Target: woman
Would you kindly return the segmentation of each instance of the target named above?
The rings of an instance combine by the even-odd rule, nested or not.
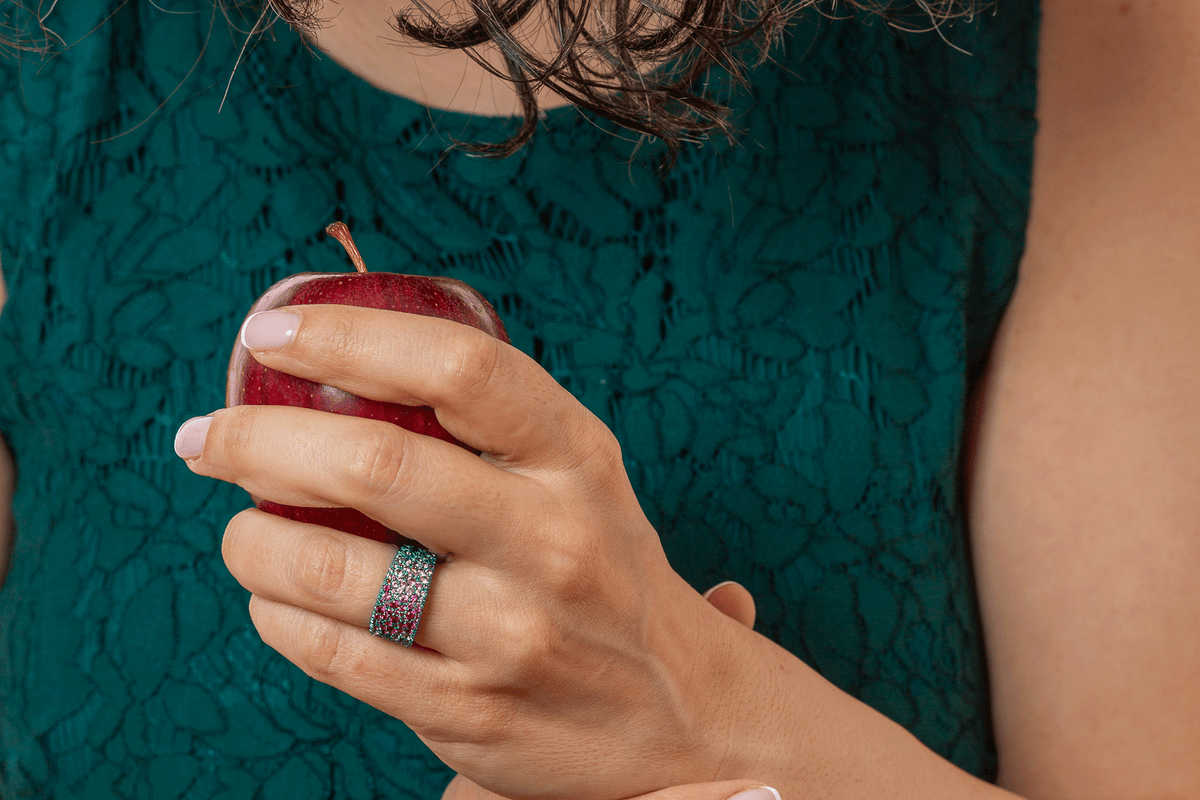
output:
[[[234,516],[222,543],[228,569],[249,589],[257,633],[304,670],[409,724],[461,778],[454,791],[534,797],[622,797],[690,783],[675,796],[726,797],[763,781],[789,796],[1187,796],[1195,793],[1197,591],[1190,577],[1198,548],[1185,489],[1192,482],[1190,256],[1200,245],[1185,212],[1195,182],[1195,11],[1184,5],[1085,7],[1061,0],[1043,5],[1034,190],[1019,281],[987,359],[969,468],[970,532],[999,757],[998,786],[988,782],[987,709],[956,490],[959,418],[1021,251],[1027,147],[1029,9],[945,34],[975,57],[857,20],[798,19],[787,62],[755,73],[743,149],[683,150],[673,178],[651,181],[646,163],[558,112],[515,163],[443,157],[424,118],[468,141],[507,132],[427,110],[453,106],[445,91],[421,106],[390,101],[324,66],[252,50],[225,109],[189,102],[150,118],[168,76],[183,86],[204,25],[126,9],[106,22],[107,40],[80,39],[94,21],[75,18],[78,42],[6,118],[23,153],[59,158],[9,171],[32,206],[5,223],[5,270],[16,264],[5,322],[13,390],[4,413],[20,473],[13,571],[4,592],[5,794],[419,796],[445,780],[392,724],[283,666],[253,638],[214,559],[216,535],[241,497],[166,462],[174,410],[220,408],[220,359],[249,301],[299,260],[332,269],[336,254],[317,246],[317,217],[345,209],[364,248],[399,270],[457,271],[497,302],[518,350],[433,321],[314,306],[243,336],[262,362],[379,398],[434,404],[445,426],[485,458],[353,421],[280,408],[230,409],[184,425],[177,442],[189,468],[278,501],[357,506],[448,558],[436,567],[415,641],[438,652],[402,648],[365,631],[394,550],[250,511]],[[371,64],[397,53],[354,30],[349,8],[316,35],[319,47],[372,81]],[[760,600],[760,634],[713,610],[691,587],[733,574]]]

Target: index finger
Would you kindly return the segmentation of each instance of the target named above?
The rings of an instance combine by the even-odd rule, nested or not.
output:
[[[515,348],[475,328],[449,320],[385,310],[338,305],[302,305],[255,313],[243,325],[239,343],[265,366],[379,401],[433,407],[440,423],[457,439],[512,466],[555,467],[586,459],[588,452],[611,433],[533,360]]]

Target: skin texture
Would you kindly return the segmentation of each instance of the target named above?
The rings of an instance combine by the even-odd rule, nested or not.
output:
[[[643,795],[629,800],[726,800],[747,791],[758,789],[761,785],[750,781],[727,781],[721,782],[678,786]],[[496,796],[459,775],[449,784],[441,800],[495,800]],[[768,800],[768,796],[752,797],[752,800]]]
[[[1200,483],[1200,316],[1196,311],[1200,293],[1200,148],[1200,5],[1170,0],[1140,2],[1056,0],[1045,3],[1033,207],[1020,283],[996,343],[983,408],[972,500],[973,545],[986,632],[1002,783],[1030,797],[1107,799],[1200,797],[1200,580],[1200,508],[1195,501]]]
[[[747,628],[753,628],[756,616],[756,609],[752,596],[744,587],[734,581],[727,581],[710,588],[703,596],[715,609]],[[726,800],[741,792],[753,789],[758,785],[744,782],[718,782],[672,787],[645,795],[634,800]],[[462,775],[457,775],[446,788],[441,800],[497,800],[498,796],[482,788]],[[775,800],[775,798],[763,795],[751,798],[738,798],[738,800]]]
[[[717,585],[705,592],[704,597],[712,606],[732,620],[747,628],[753,628],[756,616],[755,604],[749,592],[737,582],[728,581]],[[733,781],[677,786],[644,795],[632,800],[726,800],[740,793],[758,788],[760,784],[744,781]],[[459,774],[446,788],[441,800],[496,800],[497,796]],[[739,798],[739,800],[775,800],[767,795],[750,798]]]

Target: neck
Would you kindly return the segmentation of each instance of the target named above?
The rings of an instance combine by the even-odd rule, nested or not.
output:
[[[396,0],[357,0],[345,3],[334,3],[328,0],[318,13],[323,23],[313,36],[313,44],[345,68],[384,91],[416,101],[432,108],[486,116],[514,116],[522,113],[516,92],[509,82],[492,74],[462,50],[438,50],[404,42],[391,26]],[[566,105],[566,101],[549,91],[538,94],[539,107],[545,109]],[[491,48],[479,51],[492,65],[505,72],[499,58]]]

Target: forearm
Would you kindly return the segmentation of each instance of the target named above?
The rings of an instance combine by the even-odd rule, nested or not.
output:
[[[714,656],[715,664],[709,667],[710,679],[723,680],[723,676],[738,676],[736,696],[722,698],[722,716],[714,715],[713,740],[728,743],[728,752],[715,779],[749,776],[778,788],[784,798],[894,798],[974,800],[1013,797],[995,786],[970,775],[928,749],[900,725],[832,685],[804,663],[768,639],[731,623],[730,647]]]

